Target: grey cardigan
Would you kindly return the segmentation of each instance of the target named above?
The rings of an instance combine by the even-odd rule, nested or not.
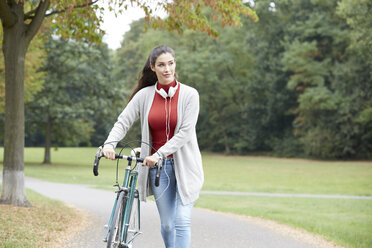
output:
[[[173,154],[175,166],[175,174],[179,193],[183,204],[188,204],[195,201],[198,197],[204,180],[204,175],[202,165],[202,160],[197,140],[195,128],[199,112],[199,94],[194,88],[180,83],[179,96],[177,107],[177,124],[175,128],[174,136],[158,150],[159,156],[164,157]],[[141,128],[142,140],[151,144],[151,135],[148,123],[148,115],[154,99],[155,91],[155,86],[149,86],[140,90],[127,105],[121,114],[120,114],[105,143],[111,143],[104,146],[107,147],[111,145],[114,149],[118,142],[123,139],[135,120],[140,118],[141,122]],[[149,180],[149,167],[145,166],[139,166],[139,174],[138,187],[140,194],[140,200],[145,201],[146,197],[153,194],[151,188]],[[141,157],[145,157],[151,155],[151,148],[142,142],[141,147]]]

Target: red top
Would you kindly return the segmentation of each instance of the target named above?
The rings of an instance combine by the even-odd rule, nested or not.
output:
[[[179,92],[179,85],[177,90],[172,98],[168,97],[166,99],[156,92],[154,98],[148,117],[148,121],[152,138],[152,145],[154,149],[152,149],[152,154],[155,153],[155,148],[157,150],[161,147],[167,142],[166,127],[166,119],[168,119],[170,128],[168,132],[169,132],[168,139],[171,139],[173,137],[175,128],[177,123],[177,107]],[[177,85],[176,81],[174,81],[167,85],[162,85],[158,83],[156,87],[160,90],[162,88],[168,93],[169,88]]]

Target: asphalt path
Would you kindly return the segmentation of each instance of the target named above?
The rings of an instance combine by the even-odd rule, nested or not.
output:
[[[198,208],[194,208],[192,214],[192,237],[191,248],[223,248],[225,247],[234,248],[316,248],[320,247],[313,242],[278,230],[260,225],[255,222],[237,215],[225,214]],[[47,182],[32,178],[25,177],[26,187],[50,198],[56,199],[84,210],[89,214],[92,224],[86,227],[71,238],[65,246],[69,248],[96,248],[105,247],[105,243],[102,240],[106,230],[104,227],[110,215],[115,196],[114,192],[104,190],[94,189],[86,185],[77,185]],[[164,247],[160,233],[160,224],[158,215],[154,201],[148,201],[141,204],[141,229],[143,234],[138,237],[135,242],[135,247],[147,248]]]

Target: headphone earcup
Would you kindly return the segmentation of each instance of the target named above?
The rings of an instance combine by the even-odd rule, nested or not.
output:
[[[171,99],[175,94],[176,92],[176,88],[174,87],[170,87],[168,91],[168,95]]]
[[[165,90],[161,88],[159,91],[157,88],[155,88],[156,92],[164,98],[167,98],[168,96],[168,95],[165,91]]]
[[[168,91],[168,94],[163,88],[159,89],[161,90],[157,89],[157,82],[155,86],[155,91],[159,94],[164,98],[170,97],[171,99],[174,96],[178,88],[179,83],[177,83],[175,87],[170,87]]]

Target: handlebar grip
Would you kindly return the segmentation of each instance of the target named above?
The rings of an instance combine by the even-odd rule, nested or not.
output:
[[[101,155],[102,147],[99,147],[96,154],[93,166],[93,172],[94,176],[98,176],[99,172],[98,174],[98,169],[100,158],[104,155]]]
[[[99,162],[102,157],[104,157],[104,155],[99,155],[101,156],[96,156],[93,167],[93,172],[94,176],[98,176],[99,174],[98,172]]]
[[[160,179],[160,175],[162,167],[161,166],[157,166],[156,176],[155,181],[155,186],[158,187],[159,185]]]
[[[93,172],[94,176],[98,176],[99,173],[98,172],[99,158],[96,157],[94,163],[93,168]]]

